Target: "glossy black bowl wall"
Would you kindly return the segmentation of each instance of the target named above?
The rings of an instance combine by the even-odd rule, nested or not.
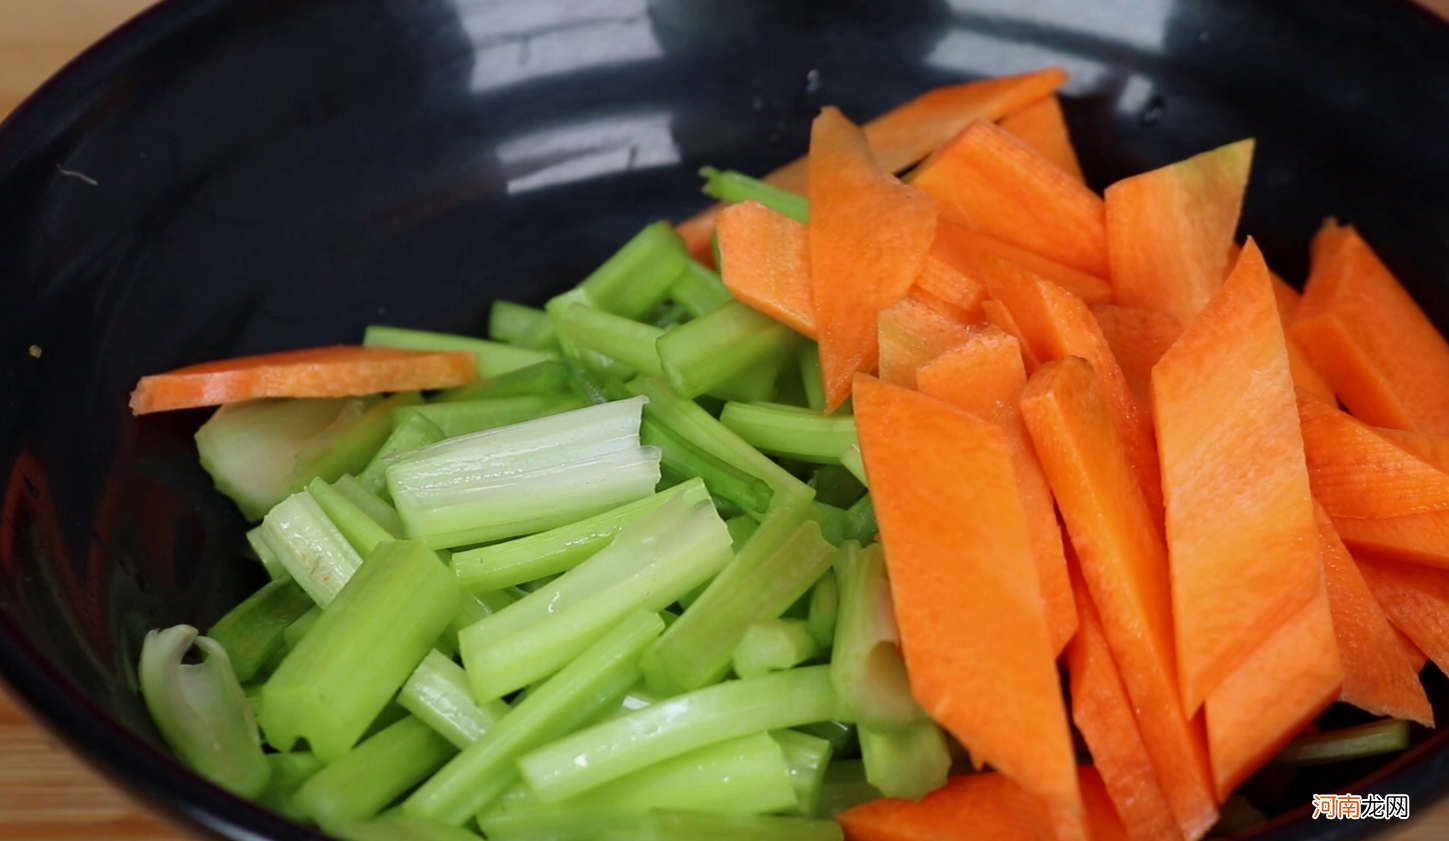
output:
[[[681,217],[703,205],[694,171],[706,162],[760,173],[803,152],[812,114],[828,102],[863,120],[935,84],[1062,63],[1075,74],[1066,104],[1074,137],[1093,186],[1251,134],[1260,140],[1244,224],[1289,279],[1302,279],[1306,241],[1325,213],[1357,223],[1438,321],[1449,323],[1449,30],[1423,12],[1397,2],[1172,0],[963,0],[812,2],[761,0],[173,0],[141,17],[68,68],[0,128],[0,672],[25,702],[117,779],[214,832],[231,837],[315,838],[196,780],[166,757],[137,697],[133,664],[146,629],[183,621],[205,626],[259,583],[259,571],[238,556],[244,523],[197,466],[190,436],[204,412],[132,419],[124,398],[139,374],[225,355],[356,340],[369,321],[478,333],[495,296],[535,302],[578,279],[647,221]],[[1433,738],[1368,781],[1373,790],[1411,792],[1420,811],[1449,781],[1449,747]],[[1343,837],[1377,828],[1355,823],[1316,824],[1285,816],[1274,837]],[[1449,691],[1434,677],[1441,717]]]

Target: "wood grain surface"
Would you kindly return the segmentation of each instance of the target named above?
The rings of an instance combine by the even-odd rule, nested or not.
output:
[[[0,838],[16,841],[177,841],[187,837],[158,821],[94,774],[27,719],[0,691]],[[4,116],[63,64],[95,40],[149,5],[149,0],[0,0],[0,117]],[[1449,838],[1449,802],[1384,836],[1384,841],[1432,841]],[[1449,0],[1423,0],[1431,8],[1449,17]]]

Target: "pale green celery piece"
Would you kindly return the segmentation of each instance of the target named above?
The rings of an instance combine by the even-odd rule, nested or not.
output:
[[[854,417],[847,415],[823,415],[809,409],[772,403],[746,403],[730,402],[720,417],[720,422],[753,446],[766,453],[816,463],[839,463],[844,452],[857,444]]]
[[[848,538],[848,517],[847,512],[839,508],[816,501],[812,501],[808,508],[809,518],[820,526],[822,534],[827,541],[833,545],[839,546]]]
[[[477,740],[509,712],[509,706],[499,699],[480,705],[474,701],[464,669],[436,650],[430,652],[405,683],[398,697],[398,703],[461,750]]]
[[[834,752],[833,745],[828,740],[790,729],[774,731],[770,734],[780,746],[789,769],[790,777],[796,792],[797,803],[791,814],[812,818],[816,816],[826,771]]]
[[[287,498],[273,508],[264,518],[262,535],[267,544],[280,559],[292,578],[321,606],[326,608],[362,563],[362,557],[308,492],[304,490]]]
[[[446,436],[441,428],[427,418],[416,414],[410,414],[402,419],[359,475],[359,481],[369,490],[383,499],[390,499],[386,483],[385,470],[395,454],[415,450],[442,441]]]
[[[726,521],[726,525],[729,531],[734,549],[738,552],[759,527],[760,522],[747,514],[743,514],[731,518]]]
[[[544,531],[593,516],[652,494],[659,479],[659,452],[639,445],[638,436],[643,400],[635,398],[588,407],[532,421],[455,438],[398,456],[387,469],[389,492],[410,535],[425,540],[435,548],[447,548],[494,541]]]
[[[335,761],[355,745],[432,647],[458,609],[459,590],[452,572],[424,545],[414,540],[381,543],[265,684],[260,722],[270,744],[280,750],[290,750],[298,739],[306,738],[312,751],[325,762]]]
[[[835,569],[839,594],[839,608],[831,667],[832,680],[845,712],[856,723],[882,729],[900,728],[924,718],[926,714],[912,695],[904,662],[899,649],[899,640],[883,552],[878,543],[862,550],[851,540],[843,545]]]
[[[300,751],[291,753],[274,753],[265,755],[272,770],[266,787],[257,800],[259,804],[282,816],[297,822],[310,825],[312,820],[299,809],[293,798],[298,789],[324,766],[311,752]]]
[[[848,539],[856,540],[863,544],[875,542],[879,529],[870,495],[866,494],[846,511],[846,535]]]
[[[714,398],[723,401],[732,401],[753,402],[774,400],[777,394],[780,371],[793,360],[792,354],[784,354],[764,361],[762,364],[744,370],[716,386],[699,399]]]
[[[149,713],[166,742],[182,761],[206,779],[240,796],[253,800],[264,792],[272,770],[263,753],[257,727],[250,706],[230,664],[225,647],[211,639],[199,636],[196,628],[180,625],[163,630],[149,632],[144,641],[139,667],[140,688]],[[183,664],[183,658],[194,645],[203,655],[203,661],[194,665]]]
[[[868,488],[869,486],[859,445],[857,442],[841,453],[838,461],[845,467],[864,485]]]
[[[478,399],[555,394],[568,389],[568,368],[563,361],[547,360],[489,379],[476,381],[468,385],[439,391],[430,398],[429,403],[444,403]]]
[[[452,649],[452,655],[457,653],[457,635],[465,628],[513,603],[517,600],[508,590],[499,590],[470,592],[464,589],[461,595],[459,609],[449,626],[447,633],[439,641],[447,640]],[[445,553],[440,551],[440,557]]]
[[[404,535],[403,525],[399,516],[389,502],[384,499],[351,474],[344,474],[332,483],[333,488],[349,500],[397,539],[401,539]]]
[[[666,330],[691,320],[692,316],[684,307],[672,302],[667,302],[649,322],[652,326]]]
[[[401,425],[409,415],[422,415],[443,431],[445,438],[454,438],[479,432],[517,424],[581,408],[586,404],[570,392],[549,394],[483,398],[404,407],[395,411],[395,425]]]
[[[638,611],[625,618],[573,662],[518,701],[503,718],[404,801],[403,812],[410,816],[427,818],[458,826],[485,809],[519,780],[516,758],[525,753],[562,737],[612,711],[641,676],[638,666],[639,655],[661,632],[664,624],[658,615]]]
[[[816,412],[824,412],[827,404],[818,352],[818,345],[812,341],[802,345],[799,353],[798,360],[801,376],[807,399],[807,407]]]
[[[690,258],[684,243],[668,222],[660,221],[648,225],[578,286],[600,309],[632,319],[641,319],[656,308],[666,298],[673,283],[687,267]]]
[[[636,608],[658,612],[718,573],[732,559],[728,530],[708,501],[691,507],[678,497],[623,529],[607,548],[526,598],[462,631],[459,638],[461,655],[476,699],[492,699],[527,686],[565,666],[594,640]]]
[[[849,470],[838,464],[825,464],[813,469],[809,483],[816,491],[815,501],[847,510],[866,494],[866,489]]]
[[[696,319],[663,333],[657,340],[657,356],[674,390],[684,397],[692,398],[715,390],[736,377],[791,355],[799,336],[789,328],[739,302],[732,301]],[[775,377],[772,372],[769,379],[772,388]]]
[[[763,513],[767,511],[774,491],[764,481],[719,459],[672,432],[666,425],[646,416],[641,423],[640,438],[642,444],[658,448],[661,454],[661,466],[681,476],[701,478],[713,497],[734,503],[744,510]]]
[[[546,312],[550,315],[564,359],[580,366],[591,373],[625,379],[634,375],[634,370],[627,365],[610,357],[576,344],[568,334],[563,323],[564,312],[573,306],[599,307],[586,291],[580,288],[575,288],[553,298],[545,306]]]
[[[667,331],[660,328],[579,303],[572,303],[561,309],[560,328],[572,343],[613,359],[643,373],[656,376],[663,373],[655,342]]]
[[[828,819],[855,807],[882,798],[883,794],[867,781],[863,760],[835,760],[827,767],[820,800],[816,812],[816,817]]]
[[[373,818],[401,795],[438,769],[457,753],[457,749],[425,723],[412,716],[407,716],[367,739],[311,777],[295,794],[294,803],[326,831],[333,831],[339,827]]]
[[[747,626],[733,653],[734,672],[742,678],[756,677],[794,667],[815,657],[823,650],[810,633],[808,623],[804,620],[771,618],[754,622]]]
[[[599,841],[703,841],[844,841],[843,829],[835,822],[783,816],[759,815],[714,815],[679,812],[657,812],[647,817],[639,829],[616,831],[599,836]]]
[[[259,525],[248,530],[246,536],[250,547],[272,580],[290,580],[290,576],[280,558],[265,541],[262,534],[262,526]]]
[[[721,201],[732,203],[753,200],[775,211],[802,223],[808,223],[808,202],[806,197],[735,171],[722,171],[712,167],[704,167],[699,172],[706,180],[703,192]]]
[[[1359,726],[1302,736],[1294,740],[1274,757],[1273,764],[1301,767],[1325,764],[1403,751],[1409,745],[1409,722],[1404,720],[1386,719]]]
[[[903,727],[883,730],[861,725],[858,732],[867,781],[886,796],[917,800],[945,784],[952,762],[945,735],[940,728],[927,717]]]
[[[365,330],[363,344],[372,347],[389,347],[409,350],[432,351],[465,351],[474,354],[477,377],[484,379],[492,378],[545,360],[558,358],[556,354],[546,350],[534,350],[467,336],[370,324]]]
[[[774,673],[758,678],[730,681],[671,698],[631,714],[590,727],[519,757],[517,764],[523,778],[544,803],[556,803],[581,794],[640,769],[709,745],[752,733],[790,727],[832,717],[835,701],[827,667],[811,667]]]
[[[390,532],[332,485],[318,478],[308,486],[307,492],[359,556],[365,557],[380,543],[398,539],[398,535]]]
[[[670,288],[669,297],[693,318],[697,318],[733,300],[733,296],[724,285],[718,273],[691,258],[688,262],[685,269]]]
[[[424,819],[410,817],[400,814],[386,814],[376,819],[363,823],[347,825],[335,829],[330,833],[343,841],[479,841],[479,836],[462,828]]]
[[[811,635],[822,648],[829,649],[833,644],[839,605],[839,596],[837,580],[833,571],[827,571],[816,583],[811,592],[808,615],[808,629]]]
[[[521,347],[543,348],[556,342],[551,320],[546,312],[540,309],[508,301],[498,300],[492,304],[489,321],[489,338]]]
[[[631,688],[621,701],[619,706],[608,718],[613,718],[628,714],[661,701],[665,698],[649,689],[643,681]],[[661,612],[661,618],[664,618],[666,612]],[[666,619],[666,626],[671,623]]]
[[[694,478],[674,487],[592,517],[541,533],[483,547],[453,553],[452,566],[465,590],[472,592],[492,591],[568,571],[588,559],[608,545],[622,529],[663,505],[678,494],[691,505],[707,501],[710,496],[702,480]]]
[[[284,643],[288,651],[294,649],[300,641],[315,625],[322,614],[322,610],[320,606],[315,605],[289,625],[283,632]]]
[[[284,636],[286,628],[314,606],[311,597],[290,579],[279,579],[269,583],[230,611],[208,630],[208,636],[226,649],[230,663],[240,681],[250,681],[275,654],[286,647]]]
[[[793,728],[808,735],[823,739],[831,744],[836,754],[842,754],[855,747],[856,737],[856,726],[836,719],[808,724]]]

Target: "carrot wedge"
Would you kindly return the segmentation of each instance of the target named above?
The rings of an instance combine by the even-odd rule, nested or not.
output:
[[[736,299],[810,337],[815,336],[814,307],[810,279],[808,239],[806,226],[755,201],[746,201],[727,207],[719,213],[717,221],[721,260],[721,279]]]
[[[1150,406],[1150,391],[1151,369],[1182,332],[1182,327],[1174,316],[1164,313],[1110,304],[1092,305],[1091,310],[1139,406]]]
[[[937,233],[931,252],[942,257],[972,277],[980,277],[990,269],[980,265],[984,255],[990,254],[1015,264],[1073,293],[1089,304],[1106,303],[1112,301],[1112,288],[1105,280],[1054,261],[1028,250],[964,226],[944,220],[938,221]]]
[[[1441,510],[1399,517],[1375,519],[1342,518],[1333,521],[1345,545],[1358,557],[1366,555],[1374,558],[1449,569],[1449,511]]]
[[[989,325],[1017,339],[1027,374],[1032,374],[1039,366],[1041,361],[1036,355],[1029,344],[1023,340],[1021,328],[1008,308],[1000,301],[989,299],[982,302],[982,309]]]
[[[1439,569],[1372,558],[1357,558],[1358,566],[1368,587],[1388,618],[1410,641],[1442,670],[1449,671],[1449,570]]]
[[[1086,182],[1072,144],[1060,102],[1056,96],[1048,96],[1034,104],[1021,109],[999,121],[1001,127],[1020,139],[1077,181]]]
[[[1020,399],[1027,380],[1017,339],[990,327],[920,368],[915,375],[917,387],[923,392],[998,425],[1007,435],[1031,541],[1052,651],[1058,655],[1077,630],[1078,620],[1053,498],[1020,412]]]
[[[853,375],[876,368],[878,354],[876,323],[880,311],[904,296],[918,275],[935,233],[936,217],[929,197],[882,171],[873,160],[860,130],[835,109],[827,106],[812,126],[809,193],[811,210],[808,240],[811,282],[817,337],[828,410],[833,412],[849,395]]]
[[[934,245],[923,261],[921,270],[912,287],[912,293],[936,306],[943,304],[950,308],[944,312],[962,324],[978,323],[986,320],[982,305],[988,295],[984,283],[962,270],[954,260],[944,255]],[[940,230],[943,224],[938,221],[937,243],[940,243]]]
[[[1031,543],[1007,436],[999,427],[926,395],[863,376],[856,376],[853,399],[857,431],[887,560],[902,649],[914,696],[934,719],[968,747],[976,761],[988,763],[1048,803],[1059,824],[1067,828],[1080,824],[1082,808],[1070,735],[1032,555]]]
[[[949,350],[965,343],[972,337],[972,332],[965,326],[938,312],[912,295],[908,295],[881,311],[878,321],[879,361],[880,379],[909,388],[917,388],[917,369]]]
[[[1125,689],[1137,713],[1137,723],[1182,837],[1198,839],[1218,818],[1203,738],[1185,713],[1178,693],[1168,559],[1161,532],[1148,508],[1092,366],[1080,358],[1071,357],[1043,365],[1030,380],[1021,401],[1022,413],[1065,524]]]
[[[1449,360],[1449,345],[1404,288],[1351,226],[1341,226],[1331,219],[1325,223],[1313,242],[1310,276],[1290,333],[1353,415],[1372,425],[1449,436]]]
[[[1288,366],[1286,347],[1268,273],[1257,246],[1250,239],[1227,281],[1153,370],[1155,417],[1162,468],[1180,680],[1184,710],[1191,716],[1218,683],[1235,670],[1318,591],[1321,561],[1295,393]]]
[[[170,410],[219,405],[259,398],[312,397],[334,397],[455,387],[471,382],[477,372],[470,352],[424,352],[387,348],[338,345],[234,358],[199,364],[141,378],[129,401],[134,415]]]

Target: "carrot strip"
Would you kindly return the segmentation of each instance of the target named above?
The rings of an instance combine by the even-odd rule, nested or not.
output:
[[[219,405],[259,398],[312,397],[333,397],[454,387],[470,383],[477,373],[471,352],[425,352],[372,347],[338,345],[234,358],[199,364],[141,378],[129,401],[134,415],[170,410]]]
[[[725,208],[718,217],[722,280],[736,299],[810,337],[815,337],[813,292],[811,288],[808,237],[806,226],[755,201],[746,201]]]
[[[1270,270],[1276,304],[1282,325],[1285,333],[1289,330],[1301,303],[1302,293]],[[1235,263],[1240,249],[1235,245],[1230,256],[1230,264]]]
[[[1154,311],[1108,304],[1095,304],[1091,309],[1133,395],[1141,406],[1151,406],[1150,387],[1151,369],[1182,332],[1182,327],[1172,315]]]
[[[972,332],[966,327],[937,311],[913,296],[908,295],[880,312],[878,320],[879,362],[880,379],[909,388],[917,388],[917,369],[949,350],[966,342],[972,337]]]
[[[1290,372],[1296,386],[1331,404],[1337,405],[1337,397],[1327,381],[1317,370],[1289,331],[1301,303],[1302,294],[1270,270],[1276,302],[1283,329],[1287,338]],[[1235,244],[1232,251],[1232,262],[1236,262],[1239,249]]]
[[[1449,671],[1449,571],[1373,558],[1359,557],[1356,561],[1366,583],[1387,617],[1413,644],[1442,670]]]
[[[1021,109],[999,121],[1001,128],[1016,136],[1076,181],[1086,183],[1071,140],[1059,99],[1055,96],[1048,96],[1034,104]]]
[[[1369,556],[1382,559],[1449,569],[1449,511],[1442,510],[1399,517],[1376,519],[1341,518],[1333,521],[1343,541],[1356,557]]]
[[[983,282],[973,277],[959,266],[956,260],[943,254],[939,247],[941,240],[941,230],[946,225],[938,220],[937,237],[935,243],[923,262],[921,270],[913,286],[913,293],[924,291],[938,300],[953,307],[950,314],[963,324],[983,321],[985,316],[981,306],[988,294]]]
[[[936,238],[932,247],[933,254],[939,255],[973,278],[982,276],[990,270],[981,266],[982,257],[989,254],[1016,264],[1027,270],[1072,292],[1089,304],[1106,303],[1112,301],[1112,288],[1104,279],[1053,261],[1033,252],[964,226],[941,219],[938,223]]]
[[[817,337],[828,410],[833,411],[849,396],[853,374],[874,369],[878,358],[876,322],[880,311],[904,296],[918,275],[935,233],[936,216],[928,196],[881,171],[871,156],[861,131],[835,109],[827,106],[813,124],[810,161],[810,221],[808,241]]]
[[[1021,329],[1008,308],[1000,301],[988,299],[982,302],[982,308],[989,325],[1017,339],[1026,372],[1029,376],[1039,367],[1040,361],[1030,346],[1022,340]]]

